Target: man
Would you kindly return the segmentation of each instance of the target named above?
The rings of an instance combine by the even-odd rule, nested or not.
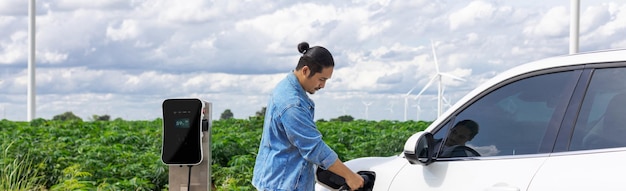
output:
[[[258,190],[269,191],[297,190],[310,191],[314,190],[315,182],[315,165],[344,177],[349,187],[355,190],[363,186],[363,178],[349,169],[339,160],[338,156],[328,145],[323,142],[321,133],[317,129],[314,120],[314,104],[307,94],[313,94],[324,87],[327,80],[331,78],[334,66],[334,60],[330,52],[325,48],[318,46],[310,48],[308,43],[304,42],[298,45],[299,52],[303,54],[300,58],[295,70],[291,73],[276,86],[271,95],[267,105],[263,132],[255,165],[252,183]]]
[[[445,144],[443,144],[443,148],[440,148],[444,140],[440,139],[435,141],[435,152],[439,151],[439,157],[458,157],[477,156],[481,156],[472,149],[466,146],[466,142],[471,140],[478,134],[479,128],[478,124],[472,120],[462,120],[456,124],[450,131],[447,136],[445,140]]]

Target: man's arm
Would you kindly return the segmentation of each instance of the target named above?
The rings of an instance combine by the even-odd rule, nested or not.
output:
[[[327,169],[330,171],[344,178],[347,184],[350,188],[350,189],[355,190],[362,187],[364,183],[364,179],[359,175],[353,172],[339,159],[338,159]]]

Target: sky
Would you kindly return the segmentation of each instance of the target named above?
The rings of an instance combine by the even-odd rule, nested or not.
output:
[[[297,43],[304,42],[329,49],[335,60],[334,73],[325,88],[310,96],[316,103],[315,119],[330,119],[345,115],[368,120],[406,120],[425,120],[434,120],[437,116],[437,83],[433,83],[416,99],[418,92],[424,88],[437,70],[463,79],[443,77],[444,103],[452,104],[481,83],[514,66],[544,58],[569,54],[570,0],[534,0],[518,1],[496,0],[401,0],[303,1],[273,0],[244,1],[174,0],[49,0],[36,2],[36,118],[49,119],[68,110],[87,121],[94,115],[103,115],[130,120],[151,120],[162,117],[162,101],[173,98],[198,98],[212,103],[213,119],[218,119],[225,110],[230,109],[236,118],[246,119],[265,107],[273,87],[294,69],[301,54],[297,50]],[[27,121],[28,53],[28,0],[23,0],[0,1],[0,119]],[[579,52],[626,48],[626,1],[610,0],[580,0]],[[437,64],[432,50],[434,46]]]

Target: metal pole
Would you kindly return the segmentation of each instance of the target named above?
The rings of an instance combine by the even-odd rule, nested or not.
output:
[[[408,105],[408,95],[405,96],[404,107],[404,121],[407,121],[407,117]]]
[[[438,74],[439,85],[438,88],[438,93],[437,110],[437,118],[441,116],[442,112],[442,92],[442,75]]]
[[[36,102],[35,95],[36,97],[35,66],[35,35],[36,31],[35,26],[36,21],[35,17],[36,13],[36,0],[30,0],[29,3],[29,46],[28,69],[28,74],[29,78],[27,98],[27,120],[31,121],[35,118],[36,110],[35,111],[36,106]]]
[[[578,53],[579,43],[579,28],[580,6],[580,0],[571,0],[570,5],[571,18],[570,19],[570,40],[569,53],[572,54]]]

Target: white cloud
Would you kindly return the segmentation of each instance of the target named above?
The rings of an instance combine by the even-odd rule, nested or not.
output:
[[[585,33],[593,29],[597,28],[601,25],[609,20],[611,16],[609,11],[607,7],[601,6],[593,6],[591,7],[586,8],[588,9],[582,10],[580,17],[580,33]]]
[[[55,6],[61,9],[67,10],[84,9],[108,9],[125,8],[129,6],[132,1],[120,0],[92,0],[88,1],[76,0],[56,0],[56,2],[54,2]]]
[[[90,48],[96,44],[102,42],[107,26],[104,23],[113,16],[108,14],[104,11],[79,9],[72,12],[50,12],[37,18],[37,34],[36,38],[37,44],[36,46],[38,50],[48,50],[52,52],[62,52],[79,51],[82,53],[86,49]],[[74,56],[70,52],[69,57]]]
[[[451,30],[456,30],[463,27],[470,26],[474,25],[478,23],[491,18],[494,14],[497,8],[490,3],[482,1],[473,1],[462,9],[453,13],[451,13],[449,17],[450,27]]]
[[[46,66],[37,69],[38,116],[50,118],[69,109],[85,118],[93,114],[103,114],[132,119],[149,119],[159,117],[161,101],[173,97],[200,97],[214,102],[215,116],[230,108],[238,118],[246,118],[265,105],[269,91],[295,66],[299,56],[295,47],[300,41],[307,41],[313,46],[321,45],[332,51],[337,64],[334,75],[325,89],[312,96],[318,106],[316,118],[337,117],[345,112],[357,118],[365,118],[363,101],[373,102],[369,109],[371,119],[403,119],[404,100],[400,97],[412,87],[423,88],[435,71],[429,40],[436,41],[438,58],[442,71],[468,79],[462,82],[444,79],[447,99],[456,100],[481,82],[513,66],[536,59],[567,53],[567,34],[569,18],[566,1],[508,1],[488,0],[464,1],[331,1],[327,2],[225,1],[210,1],[194,0],[182,2],[167,0],[107,1],[52,0],[38,3],[37,32],[37,60]],[[13,112],[6,117],[15,120],[24,120],[26,111],[27,14],[24,8],[17,12],[13,9],[27,5],[22,1],[1,1],[0,6],[0,44],[1,84],[0,104]],[[581,24],[581,50],[592,50],[626,47],[626,41],[620,34],[626,33],[626,6],[623,2],[602,0],[584,2]],[[422,117],[433,118],[435,88],[430,88],[421,98]],[[413,119],[418,115],[416,108],[417,100],[410,100],[409,116]]]
[[[200,0],[188,0],[183,3],[176,1],[156,1],[157,6],[153,10],[157,11],[161,10],[159,15],[161,19],[176,22],[200,22],[208,20],[213,17],[217,17],[220,13],[216,7],[210,7],[211,2]]]
[[[133,39],[140,35],[142,33],[137,25],[137,21],[128,19],[123,21],[122,22],[119,27],[117,27],[109,25],[106,30],[106,36],[112,40],[115,41],[119,41],[124,40]]]
[[[527,35],[534,38],[541,37],[557,37],[566,35],[569,30],[569,26],[570,16],[569,12],[566,8],[562,6],[558,6],[550,9],[539,21],[539,22],[526,28],[524,31]]]
[[[29,2],[27,1],[1,1],[0,4],[0,15],[14,15],[28,14],[28,10]]]
[[[357,39],[360,40],[366,40],[375,36],[377,36],[379,35],[392,24],[391,23],[390,21],[386,21],[384,22],[375,24],[375,25],[366,26],[362,26],[359,31],[359,35]]]
[[[11,34],[9,39],[0,39],[0,64],[13,64],[17,62],[22,61],[27,58],[28,51],[23,51],[27,49],[28,35],[26,31],[18,31],[12,34]]]
[[[623,48],[626,40],[618,34],[626,33],[626,10],[626,5],[624,4],[619,5],[615,3],[607,3],[609,4],[604,4],[587,9],[582,16],[588,19],[583,19],[581,24],[583,28],[588,28],[583,32],[581,29],[581,38],[580,36],[581,46],[593,49]]]
[[[9,26],[9,24],[13,23],[16,19],[16,17],[12,16],[1,16],[0,14],[0,28],[10,27]]]
[[[302,39],[302,37],[315,35],[314,33],[323,29],[322,27],[327,24],[336,20],[337,16],[337,10],[332,6],[309,3],[305,3],[303,4],[296,4],[293,6],[277,10],[276,11],[236,23],[234,28],[239,32],[243,32],[247,33],[252,32],[256,35],[268,38],[269,41],[281,40],[286,38],[293,39]]]
[[[606,36],[611,36],[621,31],[623,31],[626,27],[626,5],[624,5],[619,8],[619,11],[615,10],[614,9],[613,14],[611,20],[600,27],[598,31],[601,35]]]
[[[474,33],[470,33],[466,35],[466,39],[468,43],[473,44],[479,42],[480,39],[479,38],[478,34]]]
[[[39,56],[35,58],[43,63],[47,63],[54,64],[63,62],[67,60],[68,56],[68,54],[64,53],[53,52],[47,51],[43,51],[45,52],[38,52],[36,56]]]

